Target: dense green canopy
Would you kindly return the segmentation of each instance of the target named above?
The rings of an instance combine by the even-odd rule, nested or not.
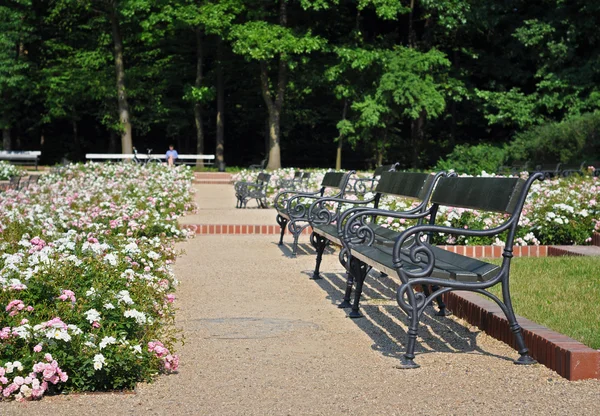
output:
[[[269,166],[335,166],[337,147],[341,148],[342,167],[359,169],[384,161],[399,161],[406,167],[429,167],[459,144],[506,144],[517,133],[549,121],[561,121],[600,108],[600,21],[600,2],[578,0],[232,0],[7,0],[0,4],[0,123],[4,149],[40,149],[47,164],[61,159],[82,160],[85,152],[122,152],[132,146],[165,150],[172,141],[181,153],[217,153],[220,164],[245,166],[269,157]]]

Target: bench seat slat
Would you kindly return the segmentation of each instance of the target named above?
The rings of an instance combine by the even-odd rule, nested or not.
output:
[[[482,261],[447,251],[434,246],[429,246],[435,257],[435,266],[431,276],[437,278],[453,280],[464,282],[479,282],[486,281],[493,277],[499,269],[499,267]],[[396,274],[392,259],[392,249],[389,244],[381,245],[376,241],[372,246],[360,245],[352,248],[352,254],[358,258],[362,257],[368,259],[366,262],[370,264],[376,262],[386,268],[388,273]],[[421,267],[412,263],[406,253],[402,253],[402,257],[403,265],[407,270],[414,271]]]

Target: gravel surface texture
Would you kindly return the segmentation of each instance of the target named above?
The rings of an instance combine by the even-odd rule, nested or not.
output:
[[[400,370],[395,367],[404,350],[407,320],[393,300],[395,283],[373,271],[367,279],[362,311],[365,317],[357,320],[346,319],[346,312],[336,307],[343,295],[344,275],[336,254],[330,251],[323,258],[321,281],[309,280],[314,264],[314,255],[306,237],[301,238],[301,249],[297,258],[290,258],[290,244],[277,247],[275,236],[200,235],[178,245],[185,252],[174,265],[179,280],[177,322],[185,336],[185,344],[179,348],[181,363],[178,374],[159,377],[154,384],[140,384],[134,394],[77,394],[44,398],[40,402],[18,403],[0,403],[0,415],[89,415],[381,415],[480,415],[598,415],[600,411],[600,381],[568,382],[544,366],[515,366],[512,361],[518,354],[512,349],[453,317],[444,318],[426,314],[421,328],[416,360],[422,367],[415,370]],[[241,216],[249,211],[233,211]],[[224,214],[220,222],[229,223]]]
[[[235,193],[232,185],[196,184],[193,187],[195,191],[194,200],[198,207],[198,212],[180,219],[181,224],[244,224],[261,225],[276,224],[275,219],[277,215],[275,209],[266,209],[258,208],[254,200],[249,201],[246,209],[235,209],[236,203]]]

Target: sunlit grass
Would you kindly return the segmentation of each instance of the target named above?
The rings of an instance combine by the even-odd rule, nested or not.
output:
[[[548,258],[516,258],[512,261],[510,286],[513,304],[516,313],[553,330],[571,337],[595,349],[600,349],[600,257],[550,257]],[[497,286],[492,292],[499,294],[500,290]]]

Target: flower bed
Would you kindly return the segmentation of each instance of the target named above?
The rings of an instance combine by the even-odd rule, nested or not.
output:
[[[172,242],[188,234],[177,227],[176,218],[193,207],[190,196],[191,170],[184,167],[169,169],[164,166],[124,164],[70,165],[59,174],[44,175],[38,183],[20,191],[8,191],[0,196],[0,246],[2,250],[0,261],[0,304],[3,309],[0,319],[0,393],[3,398],[21,400],[37,398],[48,392],[130,389],[139,381],[147,381],[160,372],[168,372],[177,370],[178,358],[171,352],[179,334],[173,329],[175,279],[170,267],[175,255]]]
[[[13,176],[20,176],[23,174],[21,169],[20,168],[9,163],[5,161],[0,161],[0,180],[8,180]]]
[[[593,232],[600,232],[600,207],[597,201],[600,190],[599,177],[574,175],[570,177],[535,182],[530,191],[520,219],[520,226],[515,241],[516,245],[554,245],[591,244]],[[453,227],[483,229],[493,228],[505,220],[503,215],[483,214],[475,210],[442,207],[438,214],[438,223]],[[501,240],[482,237],[470,237],[439,234],[434,237],[434,243],[448,245],[502,245]],[[268,200],[271,205],[274,197],[281,190],[277,185],[282,178],[289,179],[293,177],[294,169],[282,169],[273,172],[268,191]],[[404,210],[416,205],[413,201],[384,197],[380,204],[381,209]],[[412,223],[401,219],[388,219],[383,225],[398,231],[402,231]],[[313,172],[307,189],[317,190],[326,170],[318,170]],[[253,181],[258,173],[251,171],[243,171],[233,177],[234,181],[241,180]],[[368,193],[359,197],[369,199],[374,194]],[[495,176],[483,172],[481,176]]]

